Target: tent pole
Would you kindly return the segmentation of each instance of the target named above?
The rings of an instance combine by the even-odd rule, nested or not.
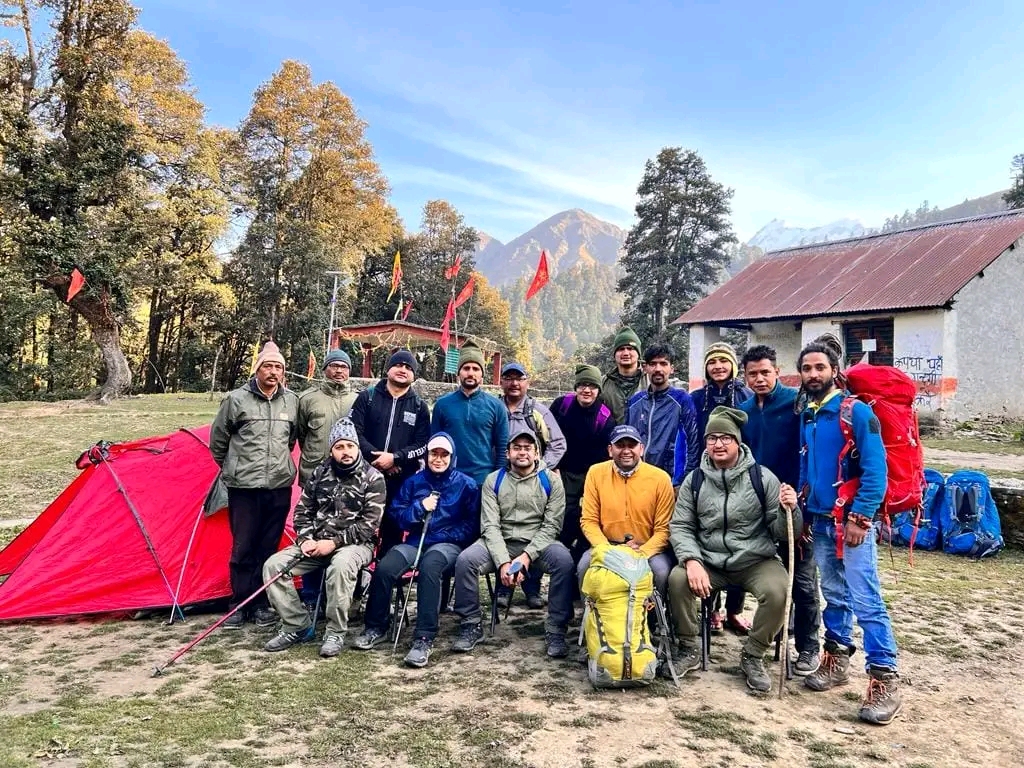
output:
[[[173,603],[171,609],[171,614],[167,623],[172,626],[174,619],[176,609],[181,614],[182,612],[178,602],[188,560],[197,532],[199,524],[203,516],[204,512],[203,506],[200,505],[198,512],[182,562],[178,583],[173,598]]]
[[[107,458],[103,456],[102,461],[110,472],[133,517],[143,536],[148,550],[153,558],[169,595],[175,601],[175,596],[159,559],[152,541],[135,506],[128,495],[126,490]],[[179,606],[178,611],[182,621],[186,621],[184,615]]]

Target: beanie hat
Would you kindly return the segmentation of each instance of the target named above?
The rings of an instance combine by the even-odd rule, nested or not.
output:
[[[352,420],[346,417],[339,420],[333,425],[329,434],[329,445],[332,449],[338,442],[344,440],[359,445],[359,438],[354,424]]]
[[[351,369],[351,358],[346,352],[340,349],[333,349],[328,352],[325,358],[322,369],[326,369],[331,363],[341,363]]]
[[[723,357],[728,359],[732,365],[732,376],[737,377],[739,370],[739,366],[736,353],[733,347],[729,344],[725,342],[712,343],[705,351],[704,358],[704,371],[706,376],[708,362],[715,357]]]
[[[267,341],[258,354],[254,370],[258,370],[264,363],[271,362],[276,362],[285,367],[285,360],[278,347],[273,341]]]
[[[602,379],[600,370],[596,367],[591,365],[581,364],[576,366],[575,373],[574,388],[578,387],[583,384],[591,384],[601,389]]]
[[[389,358],[387,364],[387,369],[399,364],[403,364],[407,366],[413,371],[414,375],[418,373],[418,364],[414,355],[408,349],[398,349]]]
[[[624,327],[615,336],[612,349],[616,351],[623,346],[630,346],[637,350],[638,354],[641,352],[641,345],[639,337],[634,330],[628,327]]]
[[[462,347],[459,354],[458,369],[461,370],[462,366],[468,363],[477,363],[482,370],[485,365],[483,352],[480,347],[471,341],[467,341]]]
[[[741,431],[742,426],[747,423],[747,414],[741,410],[724,406],[718,406],[711,411],[705,431],[705,437],[709,434],[725,434],[733,436],[738,443],[742,442]]]

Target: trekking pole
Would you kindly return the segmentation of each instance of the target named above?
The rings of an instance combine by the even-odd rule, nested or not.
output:
[[[179,650],[165,663],[154,668],[152,675],[154,677],[160,676],[166,668],[170,666],[216,630],[233,615],[242,609],[282,577],[290,574],[291,569],[306,556],[299,552],[285,564],[283,568],[278,573],[230,611],[205,630],[198,636]]]
[[[782,651],[780,655],[779,699],[783,697],[788,668],[789,652],[789,622],[791,607],[794,578],[794,552],[796,544],[794,537],[794,531],[792,517],[793,508],[783,507],[787,522],[788,562],[788,580],[785,603],[784,620],[782,631]]]
[[[412,580],[416,578],[416,572],[418,567],[432,512],[427,512],[424,518],[422,530],[414,561],[412,565],[408,570],[412,571],[412,575],[402,608],[398,618],[392,652],[392,656],[396,653],[402,627],[412,589]],[[440,493],[436,491],[432,491],[430,495],[439,497]]]

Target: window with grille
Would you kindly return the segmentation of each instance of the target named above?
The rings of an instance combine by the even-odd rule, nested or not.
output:
[[[893,365],[894,329],[892,317],[858,322],[847,323],[843,325],[844,346],[846,357],[844,363],[844,367],[860,362],[864,353],[863,342],[869,339],[875,339],[875,351],[869,352],[868,359],[870,363],[880,365]]]

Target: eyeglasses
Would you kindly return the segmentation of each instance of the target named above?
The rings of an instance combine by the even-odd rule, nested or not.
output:
[[[716,444],[729,445],[736,441],[733,436],[724,434],[716,435],[712,434],[706,436],[705,439],[707,445],[712,445]]]
[[[576,389],[585,389],[595,391],[599,391],[600,389],[599,385],[588,383],[582,383],[577,385]]]

